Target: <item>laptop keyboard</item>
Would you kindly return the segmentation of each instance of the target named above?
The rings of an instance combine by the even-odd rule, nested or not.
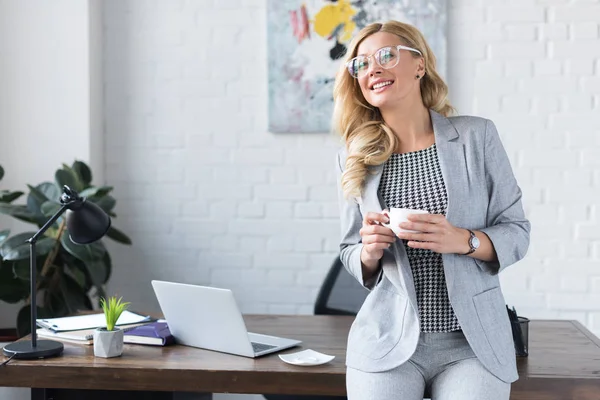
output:
[[[276,346],[259,343],[253,342],[251,342],[254,352],[257,353],[267,350],[275,348]]]

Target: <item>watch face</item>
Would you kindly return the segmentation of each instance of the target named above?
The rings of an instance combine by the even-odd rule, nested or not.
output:
[[[471,243],[473,248],[477,249],[479,247],[480,243],[479,239],[475,236],[476,237],[472,237]]]

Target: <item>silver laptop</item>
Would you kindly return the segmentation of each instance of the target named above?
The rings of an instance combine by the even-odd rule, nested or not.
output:
[[[166,322],[177,343],[200,348],[254,358],[299,345],[301,341],[248,332],[244,321],[231,290],[211,287],[162,281],[152,280],[152,285]]]

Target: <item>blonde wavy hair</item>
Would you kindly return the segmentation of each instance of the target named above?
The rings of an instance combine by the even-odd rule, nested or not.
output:
[[[333,127],[345,142],[347,153],[345,170],[342,176],[342,188],[346,197],[357,197],[361,195],[364,183],[370,166],[382,164],[390,157],[397,145],[397,138],[383,120],[378,108],[371,106],[363,96],[358,81],[346,71],[346,62],[357,55],[357,49],[364,39],[377,32],[387,32],[397,35],[405,45],[420,50],[424,59],[425,73],[420,82],[421,95],[424,106],[446,116],[454,111],[447,98],[449,88],[436,71],[436,58],[420,31],[412,25],[396,21],[389,21],[385,23],[373,23],[363,28],[351,42],[345,58],[336,77],[333,94],[334,102]],[[408,52],[416,58],[422,57],[414,52]]]

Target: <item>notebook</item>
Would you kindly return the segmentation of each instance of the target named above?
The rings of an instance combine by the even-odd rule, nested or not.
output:
[[[36,331],[38,337],[43,338],[63,341],[69,343],[90,345],[93,344],[93,333],[95,329],[83,330],[60,332],[55,332],[48,330],[44,328],[38,328]]]
[[[151,345],[163,346],[174,343],[174,338],[170,331],[166,322],[157,321],[157,322],[150,323],[130,328],[126,328],[124,331],[124,343],[142,344]]]
[[[98,313],[94,314],[90,314],[66,317],[42,319],[36,319],[37,325],[53,332],[59,332],[80,330],[93,329],[100,327],[106,327],[106,318],[104,313]],[[152,321],[151,317],[138,314],[125,310],[120,316],[117,322],[117,326],[127,325]]]
[[[89,345],[93,344],[93,335],[96,328],[90,329],[84,329],[69,331],[64,331],[56,332],[43,328],[38,328],[36,331],[38,336],[42,338],[65,341],[65,342],[79,344],[84,344]],[[128,325],[128,329],[139,326],[147,324],[147,322],[137,323],[139,324]]]

